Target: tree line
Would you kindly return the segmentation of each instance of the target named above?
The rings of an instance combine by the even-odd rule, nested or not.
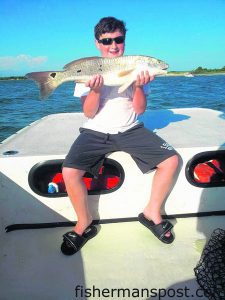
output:
[[[10,76],[8,77],[0,77],[0,80],[19,80],[26,79],[26,77],[22,76]]]
[[[225,66],[219,69],[212,69],[202,68],[201,66],[196,69],[192,71],[191,72],[191,73],[195,74],[199,74],[214,73],[225,73]]]

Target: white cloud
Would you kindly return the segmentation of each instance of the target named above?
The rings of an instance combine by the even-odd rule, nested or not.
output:
[[[0,57],[0,70],[2,71],[15,70],[24,69],[28,67],[35,67],[43,64],[49,59],[45,56],[41,56],[33,57],[29,55],[23,54],[19,54],[21,55],[13,56],[8,56]]]

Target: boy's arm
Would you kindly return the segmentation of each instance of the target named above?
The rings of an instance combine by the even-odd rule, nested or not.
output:
[[[100,98],[100,94],[101,88],[103,85],[103,77],[100,75],[94,75],[91,80],[88,81],[85,85],[90,88],[90,91],[88,95],[86,96],[81,97],[83,106],[83,111],[85,116],[89,118],[93,118],[96,114],[99,108]]]
[[[148,72],[144,72],[142,71],[137,77],[136,81],[134,84],[133,104],[134,111],[138,114],[141,114],[145,112],[146,108],[146,96],[143,89],[143,86],[149,82],[153,80],[154,80],[154,76],[150,76]]]

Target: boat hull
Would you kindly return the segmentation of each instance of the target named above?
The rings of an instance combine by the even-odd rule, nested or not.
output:
[[[122,167],[123,178],[119,187],[106,193],[88,194],[88,201],[91,212],[95,220],[99,221],[97,236],[91,240],[77,253],[69,258],[60,252],[63,234],[67,231],[71,230],[76,217],[69,198],[65,193],[51,196],[35,189],[32,183],[37,167],[50,162],[62,162],[74,138],[79,134],[78,128],[85,118],[80,114],[66,114],[48,117],[30,126],[4,142],[0,147],[0,235],[1,239],[0,256],[0,284],[1,298],[5,300],[24,299],[24,300],[99,299],[107,298],[112,299],[147,299],[196,298],[207,299],[198,285],[194,275],[194,270],[200,258],[203,249],[215,228],[224,228],[225,188],[222,181],[211,184],[195,183],[193,173],[195,163],[201,163],[201,157],[205,159],[218,159],[223,162],[225,147],[224,139],[225,123],[222,113],[201,109],[185,109],[181,110],[167,110],[145,114],[143,118],[146,126],[153,130],[175,147],[180,156],[180,168],[174,180],[174,186],[164,204],[162,214],[172,219],[175,241],[169,245],[161,243],[148,229],[137,222],[137,217],[149,200],[154,171],[147,174],[142,174],[130,156],[122,151],[109,154],[107,158],[114,161]],[[73,123],[77,133],[68,132],[68,128],[72,129]],[[53,135],[55,131],[61,133],[57,136]],[[62,136],[67,138],[62,144]]]
[[[63,156],[49,157],[45,156],[43,157],[37,156],[35,157],[24,157],[6,158],[1,161],[1,170],[5,172],[0,173],[2,199],[1,204],[1,227],[4,228],[12,224],[37,223],[45,223],[75,221],[76,217],[68,196],[58,197],[41,196],[33,191],[28,181],[29,173],[33,166],[43,161],[63,159]],[[136,218],[146,205],[150,196],[151,185],[155,170],[147,174],[142,174],[132,159],[128,154],[121,152],[114,152],[107,157],[116,161],[122,166],[125,176],[122,184],[117,190],[105,194],[89,195],[88,198],[89,207],[94,219],[99,220],[123,219]],[[210,213],[220,211],[224,211],[225,203],[225,186],[219,187],[202,188],[191,184],[188,180],[185,174],[186,165],[196,154],[201,152],[206,149],[198,148],[193,148],[189,149],[177,149],[182,159],[182,167],[174,182],[174,187],[164,204],[162,214],[169,216],[190,215],[202,213]],[[209,149],[215,152],[217,149]]]
[[[1,226],[2,230],[8,226],[15,224],[55,223],[76,221],[76,216],[68,196],[57,194],[52,197],[48,194],[39,193],[32,185],[31,174],[35,166],[49,161],[52,162],[64,159],[69,147],[69,141],[75,138],[72,131],[65,134],[74,122],[76,130],[76,137],[79,133],[78,129],[84,120],[84,116],[78,112],[74,114],[64,114],[52,115],[37,122],[5,141],[0,147],[0,161],[1,199]],[[225,180],[218,185],[202,185],[190,180],[193,174],[188,177],[188,171],[193,169],[190,165],[196,155],[204,158],[206,153],[212,153],[206,159],[215,158],[219,152],[221,162],[225,164],[225,145],[224,141],[225,121],[221,112],[204,109],[177,109],[146,113],[139,120],[144,122],[146,127],[158,133],[163,138],[175,147],[180,156],[180,166],[174,180],[174,186],[167,198],[162,209],[162,214],[169,217],[199,215],[224,211],[225,203]],[[88,195],[88,201],[91,212],[95,220],[114,220],[135,219],[144,208],[149,200],[155,170],[143,175],[129,154],[122,152],[115,152],[108,155],[106,158],[121,166],[120,171],[124,174],[119,186],[105,193],[101,192]],[[53,126],[65,138],[65,144],[59,136],[52,138],[51,134],[46,137],[46,127],[51,132]],[[210,119],[210,126],[204,131]]]

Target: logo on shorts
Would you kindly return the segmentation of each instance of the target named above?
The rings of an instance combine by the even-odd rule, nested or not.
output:
[[[173,147],[167,143],[163,143],[161,147],[160,145],[161,148],[166,149],[170,151],[173,150]]]

